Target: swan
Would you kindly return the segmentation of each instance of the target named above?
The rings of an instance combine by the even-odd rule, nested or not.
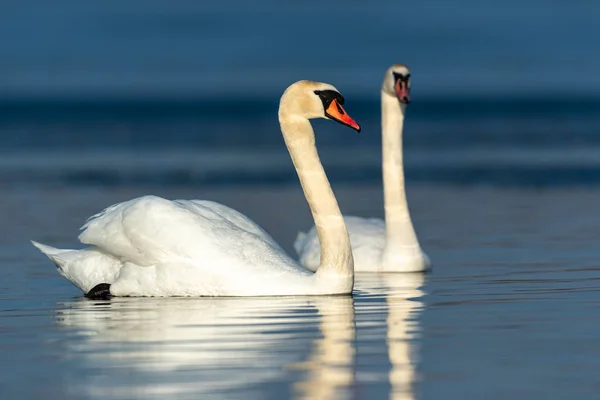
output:
[[[57,265],[59,272],[92,299],[105,299],[114,296],[261,296],[351,294],[354,279],[353,258],[346,226],[317,152],[314,133],[309,119],[324,118],[339,122],[360,132],[360,126],[343,110],[344,98],[336,88],[329,84],[309,81],[298,81],[287,88],[281,97],[278,115],[282,133],[316,224],[323,248],[320,267],[314,273],[304,268],[285,252],[261,227],[244,215],[222,204],[203,200],[168,200],[153,196],[146,196],[114,205],[91,217],[82,228],[79,241],[92,246],[82,250],[64,250],[32,242]]]
[[[356,272],[416,272],[428,270],[430,263],[429,259],[422,251],[412,224],[406,197],[404,183],[402,137],[406,106],[410,103],[410,70],[406,65],[394,64],[385,73],[381,91],[382,115],[382,141],[385,220],[350,216],[344,218],[349,233],[355,262],[354,267]],[[320,236],[314,226],[308,233],[300,232],[294,244],[295,249],[302,264],[311,271],[315,271],[319,266],[320,254]]]

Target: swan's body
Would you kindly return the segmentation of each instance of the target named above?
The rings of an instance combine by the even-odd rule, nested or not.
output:
[[[386,71],[381,91],[382,111],[382,138],[385,220],[356,217],[344,217],[349,234],[355,263],[355,271],[380,272],[415,272],[427,270],[430,263],[428,258],[422,251],[412,224],[405,193],[402,148],[402,138],[405,109],[409,101],[410,81],[410,72],[405,65],[394,65]],[[318,267],[320,256],[320,243],[315,226],[307,233],[299,233],[294,245],[302,264],[313,272]]]
[[[310,287],[316,276],[298,265],[257,224],[231,208],[209,201],[171,201],[152,196],[145,196],[112,206],[88,220],[80,237],[82,243],[95,246],[82,250],[57,250],[37,246],[52,258],[63,275],[86,293],[100,283],[110,283],[112,295],[145,296],[241,296],[264,295],[275,286],[289,293],[303,294],[302,286]]]
[[[295,261],[257,224],[242,214],[226,206],[211,201],[183,200],[169,201],[152,195],[113,205],[87,221],[79,238],[81,242],[93,246],[83,250],[61,250],[34,243],[37,247],[57,264],[60,273],[91,297],[118,296],[249,296],[347,294],[353,290],[353,260],[347,232],[339,208],[319,159],[309,118],[330,117],[360,130],[359,126],[346,115],[341,107],[344,98],[331,85],[301,81],[290,86],[281,98],[279,116],[283,134],[319,230],[323,242],[327,244],[323,253],[321,266],[316,273],[308,271]]]

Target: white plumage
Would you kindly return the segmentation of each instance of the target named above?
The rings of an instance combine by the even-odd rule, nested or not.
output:
[[[349,233],[355,264],[355,272],[416,272],[426,270],[430,264],[429,258],[422,252],[412,224],[405,193],[403,165],[402,140],[405,108],[410,100],[410,72],[407,66],[398,64],[392,66],[386,71],[381,91],[382,110],[383,170],[385,209],[385,221],[379,219],[355,217],[343,217]],[[321,252],[319,239],[314,227],[306,233],[299,233],[294,245],[301,263],[307,268],[313,271],[318,267]]]
[[[79,237],[80,241],[94,247],[80,251],[50,249],[49,255],[59,266],[60,272],[86,293],[99,283],[110,283],[112,295],[145,296],[211,296],[262,295],[274,285],[285,285],[287,292],[302,293],[302,285],[308,285],[314,274],[308,272],[289,257],[273,239],[253,221],[233,209],[211,201],[181,200],[170,201],[154,196],[146,196],[114,205],[89,219]]]
[[[367,266],[379,257],[380,257],[386,243],[385,236],[385,223],[382,219],[370,218],[370,219],[352,216],[344,217],[345,224],[348,230],[353,253],[355,269],[359,266]],[[318,267],[320,259],[320,246],[319,239],[314,225],[308,233],[299,233],[294,245],[296,252],[301,256],[300,263],[313,271]]]
[[[261,228],[252,220],[231,208],[211,201],[191,200],[170,201],[156,196],[146,196],[114,205],[88,219],[79,238],[81,242],[93,246],[82,250],[61,250],[33,242],[36,246],[57,265],[61,274],[86,293],[97,285],[105,283],[110,285],[110,294],[116,296],[241,296],[347,294],[353,290],[353,263],[348,236],[341,215],[317,154],[309,118],[325,118],[325,109],[330,98],[324,99],[319,91],[326,91],[342,98],[333,86],[316,82],[300,81],[290,86],[282,96],[279,115],[286,144],[291,154],[314,217],[331,222],[324,225],[321,233],[331,243],[328,255],[317,273],[310,272],[295,261]],[[342,122],[359,129],[357,124],[342,113]]]

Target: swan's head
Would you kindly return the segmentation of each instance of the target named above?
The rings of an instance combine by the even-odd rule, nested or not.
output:
[[[411,85],[409,68],[405,65],[401,64],[395,64],[386,70],[382,87],[382,91],[390,95],[397,97],[400,103],[405,105],[410,103],[410,89]]]
[[[320,118],[324,118],[333,120],[350,127],[360,132],[361,128],[345,111],[343,107],[344,102],[344,98],[334,86],[324,83],[303,80],[295,83],[288,87],[282,96],[280,102],[280,118],[283,110],[290,117],[294,116],[309,119]]]

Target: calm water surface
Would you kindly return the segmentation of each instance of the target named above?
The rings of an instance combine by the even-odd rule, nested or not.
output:
[[[256,219],[289,250],[297,229],[306,228],[311,221],[299,188],[285,185],[218,188],[95,187],[15,187],[3,191],[0,286],[0,329],[2,350],[0,384],[2,398],[130,399],[135,398],[345,399],[354,398],[426,399],[505,398],[542,399],[595,398],[600,386],[600,336],[598,283],[600,251],[596,245],[600,220],[593,211],[600,200],[599,189],[563,189],[472,188],[453,186],[416,185],[410,188],[412,212],[423,245],[436,264],[432,274],[359,274],[353,297],[241,299],[118,299],[108,302],[88,301],[56,272],[54,266],[26,242],[29,238],[59,246],[75,246],[78,227],[86,217],[106,205],[148,192],[173,198],[206,197],[229,204]],[[336,185],[342,208],[353,214],[380,215],[381,194],[378,185]]]

